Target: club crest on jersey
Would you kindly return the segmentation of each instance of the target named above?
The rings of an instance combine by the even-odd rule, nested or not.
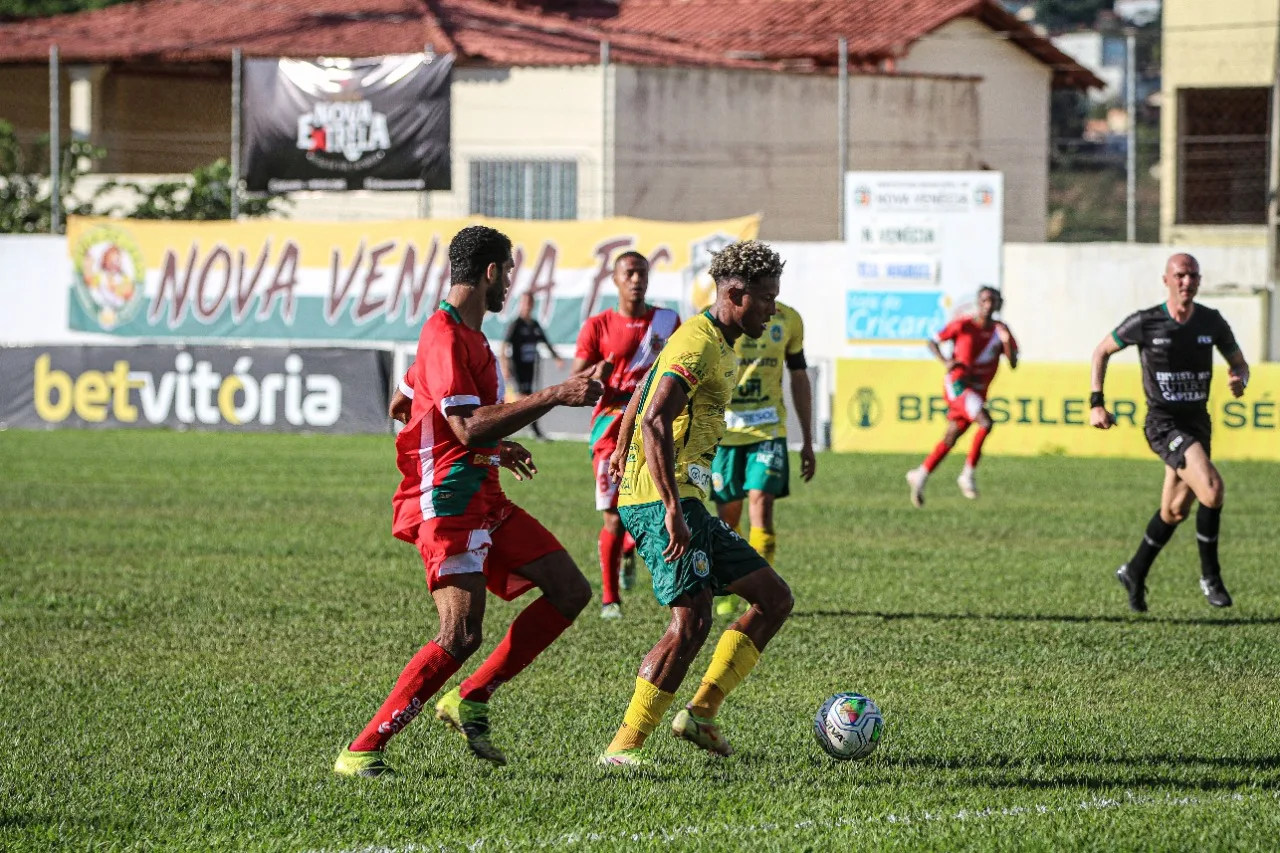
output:
[[[1212,336],[1202,335],[1197,337],[1197,343],[1201,345],[1212,345],[1213,341]]]
[[[770,337],[775,343],[782,342],[783,330],[781,325],[777,324],[772,324],[770,328]]]

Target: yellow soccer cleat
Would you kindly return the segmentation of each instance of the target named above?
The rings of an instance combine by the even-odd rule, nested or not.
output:
[[[333,767],[333,773],[343,776],[371,778],[392,777],[396,775],[395,771],[385,762],[382,751],[372,751],[356,752],[344,747]]]
[[[609,768],[648,768],[652,766],[652,762],[642,756],[640,748],[628,750],[621,750],[602,754],[597,760],[598,765]]]
[[[491,741],[489,735],[488,704],[461,699],[459,688],[454,688],[439,700],[436,706],[436,717],[459,733],[466,741],[471,752],[478,758],[500,766],[506,765],[507,761],[505,756]]]
[[[706,719],[695,716],[686,708],[677,713],[672,724],[672,732],[675,737],[689,742],[713,754],[726,757],[733,754],[733,750],[713,719]]]

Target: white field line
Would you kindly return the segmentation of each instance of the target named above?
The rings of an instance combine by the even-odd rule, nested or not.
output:
[[[430,853],[461,850],[474,851],[508,849],[589,847],[601,843],[661,841],[672,842],[687,838],[708,837],[782,835],[813,830],[867,827],[879,825],[898,826],[994,820],[1031,815],[1058,815],[1138,807],[1190,808],[1228,803],[1275,803],[1280,800],[1280,792],[1267,793],[1159,796],[1128,793],[1119,798],[1100,797],[1060,806],[1036,805],[888,814],[863,818],[826,818],[784,823],[695,825],[639,832],[624,830],[571,832],[536,840],[513,840],[502,837],[482,838],[438,844],[411,844],[396,846],[372,845],[348,848],[315,850],[308,853]]]

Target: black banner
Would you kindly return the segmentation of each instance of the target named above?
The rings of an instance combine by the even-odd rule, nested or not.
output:
[[[261,432],[390,433],[388,414],[391,354],[385,350],[353,349],[191,346],[65,346],[0,348],[0,427],[52,428],[57,427],[103,428],[162,427]]]
[[[246,59],[243,77],[244,109],[243,165],[247,188],[252,191],[287,192],[299,190],[448,190],[451,186],[450,143],[450,91],[453,56],[429,57],[421,53],[367,58],[307,61],[290,59]]]

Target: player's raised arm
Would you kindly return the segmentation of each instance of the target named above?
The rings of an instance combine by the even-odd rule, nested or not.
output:
[[[672,374],[664,374],[656,380],[656,386],[651,390],[652,398],[641,421],[641,432],[645,456],[654,484],[666,510],[666,525],[670,538],[662,557],[669,562],[673,562],[683,555],[689,546],[692,535],[682,514],[674,464],[676,455],[673,440],[673,426],[675,419],[688,405],[689,397],[685,388]]]
[[[444,414],[454,433],[462,443],[469,445],[492,442],[505,438],[544,416],[557,406],[581,407],[594,405],[603,391],[602,382],[590,376],[574,376],[562,383],[546,388],[513,403],[501,403],[491,406],[479,406],[467,403],[461,403],[444,407]]]
[[[1092,426],[1101,429],[1108,429],[1116,423],[1114,417],[1105,407],[1104,385],[1109,358],[1122,349],[1121,343],[1113,332],[1107,336],[1096,346],[1092,356],[1091,371],[1090,417]]]

